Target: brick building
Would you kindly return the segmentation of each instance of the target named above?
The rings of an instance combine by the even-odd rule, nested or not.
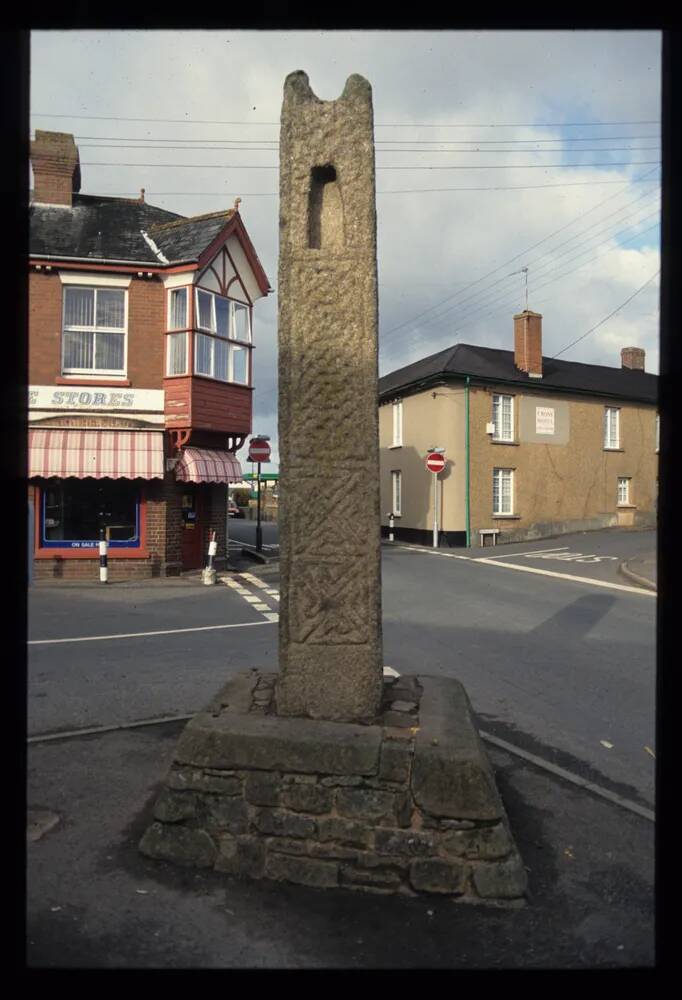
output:
[[[388,533],[388,511],[394,512],[394,538],[432,544],[434,517],[433,475],[426,470],[425,457],[431,447],[445,448],[446,467],[438,476],[439,544],[468,545],[485,541],[516,541],[599,527],[655,524],[658,468],[658,377],[644,371],[645,355],[640,348],[623,348],[619,368],[570,362],[542,356],[542,315],[527,310],[514,317],[514,351],[459,344],[381,377],[379,386],[382,533]]]
[[[199,568],[205,563],[209,530],[217,531],[219,566],[225,555],[227,483],[243,478],[236,454],[252,429],[252,304],[272,290],[237,209],[188,218],[146,204],[143,193],[135,200],[80,194],[79,154],[72,135],[38,131],[30,149],[34,180],[30,209],[29,278],[29,500],[32,526],[33,578],[98,579],[98,541],[102,527],[109,541],[109,579],[146,578]]]

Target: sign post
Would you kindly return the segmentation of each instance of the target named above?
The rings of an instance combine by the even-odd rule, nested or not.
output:
[[[256,538],[256,552],[262,552],[261,504],[261,462],[269,462],[270,458],[270,452],[269,437],[261,435],[251,439],[249,447],[249,452],[248,461],[257,463],[257,515]]]
[[[444,448],[433,447],[429,449],[426,461],[427,470],[433,473],[434,499],[433,543],[433,549],[438,548],[438,527],[439,521],[438,498],[438,475],[443,469],[445,465]]]

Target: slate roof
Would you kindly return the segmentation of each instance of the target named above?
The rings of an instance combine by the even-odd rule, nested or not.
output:
[[[72,207],[31,204],[29,213],[30,223],[29,252],[36,256],[46,255],[65,258],[86,258],[125,261],[158,266],[162,262],[142,234],[146,233],[170,264],[196,260],[234,214],[233,210],[209,215],[187,218],[136,200],[74,194]]]
[[[555,391],[605,396],[655,404],[658,399],[658,376],[641,371],[580,363],[543,357],[543,378],[531,378],[514,365],[514,352],[464,344],[458,344],[385,375],[379,379],[379,400],[384,402],[399,395],[406,395],[434,384],[438,384],[467,375],[477,382],[510,384],[516,386],[530,386],[540,391]]]

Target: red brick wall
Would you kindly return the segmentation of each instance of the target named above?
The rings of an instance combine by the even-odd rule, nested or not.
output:
[[[128,290],[128,346],[127,377],[135,388],[162,388],[164,341],[164,289],[160,278],[140,279],[134,276]],[[29,275],[29,383],[36,385],[51,385],[61,374],[62,284],[56,272],[38,272],[32,269]],[[76,376],[73,383],[79,384]]]
[[[515,365],[520,369],[528,373],[542,374],[542,315],[529,311],[525,311],[522,313],[514,316],[514,341],[515,345],[514,356]]]

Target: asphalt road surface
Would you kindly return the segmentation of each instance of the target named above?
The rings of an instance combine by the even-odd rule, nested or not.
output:
[[[400,673],[422,672],[456,677],[464,683],[484,731],[648,807],[654,805],[655,739],[655,595],[640,590],[616,571],[619,561],[654,545],[654,533],[627,532],[590,532],[523,545],[432,551],[405,546],[383,547],[384,662]],[[205,705],[228,675],[255,666],[277,669],[278,578],[274,568],[257,566],[250,573],[206,588],[196,579],[102,586],[33,585],[29,605],[29,736],[193,713]]]

